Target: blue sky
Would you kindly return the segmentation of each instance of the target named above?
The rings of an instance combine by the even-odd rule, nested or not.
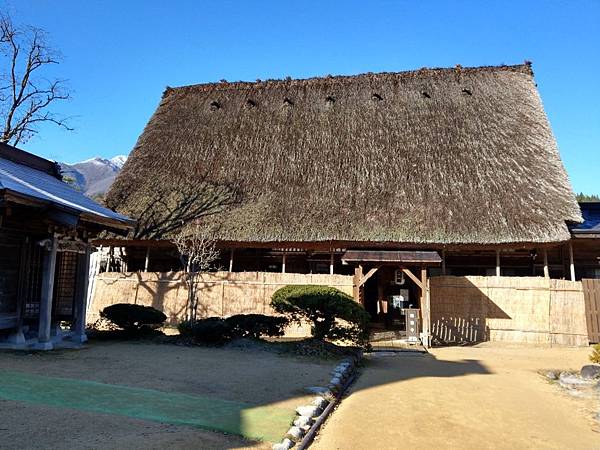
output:
[[[230,81],[403,70],[431,67],[512,64],[531,59],[542,98],[575,190],[600,194],[600,0],[541,1],[366,1],[188,1],[0,0],[0,8],[10,13],[16,22],[39,26],[50,33],[52,44],[64,54],[64,62],[55,69],[56,75],[70,79],[74,98],[56,111],[74,117],[75,133],[47,126],[40,134],[22,147],[51,159],[72,162],[96,156],[108,157],[129,152],[157,104],[165,87],[226,79]]]

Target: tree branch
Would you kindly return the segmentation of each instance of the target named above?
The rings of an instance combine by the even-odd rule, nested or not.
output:
[[[10,143],[15,145],[28,139],[38,133],[38,127],[44,123],[50,123],[68,130],[73,130],[68,125],[68,118],[55,115],[49,109],[54,103],[70,99],[70,93],[64,80],[57,79],[51,81],[41,77],[36,78],[37,73],[42,71],[46,66],[60,63],[60,58],[46,43],[46,34],[43,30],[32,27],[17,28],[8,16],[0,15],[0,68],[5,66],[1,59],[7,59],[9,70],[5,73],[0,72],[0,80],[4,80],[8,84],[0,86],[0,114],[1,128],[0,142]]]

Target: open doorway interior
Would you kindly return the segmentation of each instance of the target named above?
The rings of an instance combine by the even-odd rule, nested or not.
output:
[[[364,284],[364,305],[371,318],[371,326],[373,331],[393,331],[400,337],[406,337],[407,327],[410,323],[410,310],[417,311],[421,308],[419,286],[399,268],[391,266],[383,266]],[[421,330],[415,329],[417,333]]]

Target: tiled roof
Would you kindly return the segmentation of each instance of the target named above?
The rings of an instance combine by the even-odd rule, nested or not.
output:
[[[583,223],[574,225],[571,228],[571,232],[575,234],[600,234],[600,202],[581,202],[580,207],[584,221]]]
[[[86,214],[91,221],[94,217],[102,219],[119,222],[124,225],[128,225],[133,222],[127,217],[101,206],[64,182],[46,172],[0,157],[0,190],[4,190],[54,205],[73,213]]]

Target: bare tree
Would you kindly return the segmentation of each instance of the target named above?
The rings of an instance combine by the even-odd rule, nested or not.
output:
[[[51,80],[43,77],[44,68],[60,63],[60,56],[47,44],[47,35],[43,30],[33,27],[16,27],[8,16],[0,14],[0,142],[16,145],[27,140],[38,132],[39,125],[43,123],[51,123],[68,130],[72,130],[67,123],[67,118],[60,117],[50,111],[49,107],[57,101],[70,99],[70,94],[63,79],[55,79]]]
[[[188,289],[187,310],[187,318],[192,324],[196,321],[199,298],[198,286],[201,274],[214,268],[214,263],[219,259],[220,254],[216,246],[216,234],[214,229],[198,221],[194,221],[186,226],[182,227],[172,240],[177,247],[182,265],[183,269],[184,279]]]

